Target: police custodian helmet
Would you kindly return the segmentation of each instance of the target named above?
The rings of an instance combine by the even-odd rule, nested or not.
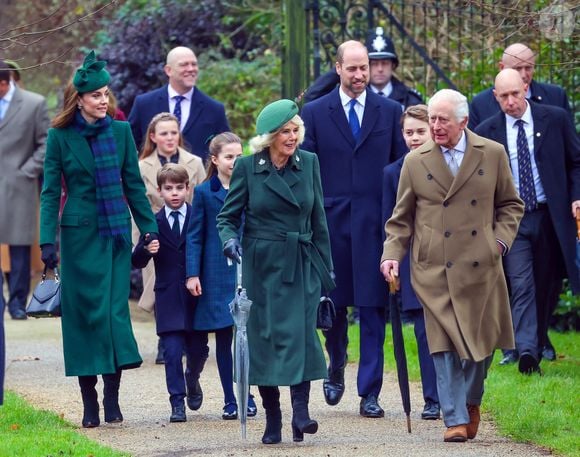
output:
[[[384,35],[383,27],[377,27],[374,32],[370,31],[367,37],[366,45],[368,52],[369,59],[374,60],[378,60],[387,59],[392,60],[395,64],[396,67],[399,62],[398,57],[395,51],[394,45],[392,41],[389,37]]]

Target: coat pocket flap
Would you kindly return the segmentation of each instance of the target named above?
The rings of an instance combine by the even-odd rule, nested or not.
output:
[[[79,226],[79,219],[80,219],[78,215],[62,215],[61,218],[60,225],[63,226]]]

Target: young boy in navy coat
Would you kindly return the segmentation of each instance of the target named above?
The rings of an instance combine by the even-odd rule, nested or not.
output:
[[[195,298],[190,294],[185,285],[186,272],[185,267],[185,235],[191,212],[191,207],[185,200],[188,193],[189,179],[187,171],[183,166],[168,162],[159,171],[157,175],[158,190],[166,205],[156,214],[159,231],[159,240],[141,239],[133,251],[132,262],[136,268],[143,268],[153,256],[155,265],[156,279],[154,288],[155,292],[155,312],[157,333],[163,342],[166,380],[172,410],[169,422],[186,422],[185,397],[190,409],[197,410],[201,405],[203,397],[199,383],[199,377],[208,354],[197,353],[208,349],[195,344],[192,331],[195,305]],[[182,360],[183,352],[187,359],[187,369],[184,374]]]

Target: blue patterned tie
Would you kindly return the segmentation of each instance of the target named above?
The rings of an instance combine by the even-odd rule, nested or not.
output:
[[[358,100],[355,99],[351,99],[350,103],[349,118],[349,125],[354,138],[357,143],[358,143],[360,136],[360,131],[361,129],[358,117],[355,110],[355,106]]]
[[[173,98],[176,102],[173,114],[177,119],[179,124],[181,125],[181,103],[185,98],[184,96],[178,95],[173,97]]]
[[[180,230],[179,219],[179,211],[173,211],[169,214],[173,217],[174,221],[172,227],[172,233],[179,239],[181,234]]]
[[[518,125],[517,146],[517,155],[519,175],[519,191],[520,197],[524,203],[526,212],[527,211],[535,210],[537,202],[533,176],[532,171],[530,154],[524,126],[524,121],[520,119],[514,124]]]

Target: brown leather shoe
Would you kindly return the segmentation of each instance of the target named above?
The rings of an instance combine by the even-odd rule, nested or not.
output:
[[[469,405],[468,403],[467,407],[469,415],[470,421],[466,426],[467,434],[468,439],[474,439],[477,433],[480,421],[480,409],[479,405]]]
[[[444,442],[463,442],[467,441],[467,434],[466,423],[461,425],[448,427],[444,434]]]

